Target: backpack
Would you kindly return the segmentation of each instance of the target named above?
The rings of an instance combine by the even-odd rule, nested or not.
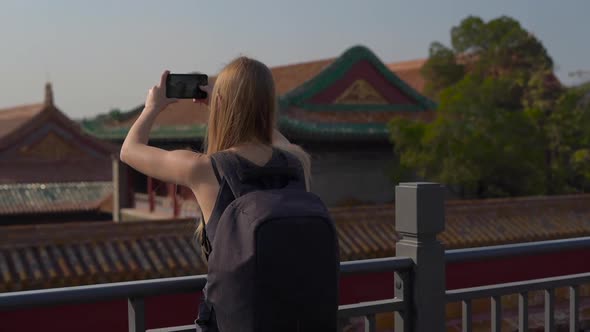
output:
[[[318,196],[306,191],[301,164],[296,157],[287,152],[274,148],[272,162],[277,154],[281,156],[286,166],[271,165],[257,166],[250,162],[250,167],[244,167],[244,162],[239,155],[226,151],[212,155],[214,170],[220,173],[220,195],[225,185],[229,187],[233,198],[216,221],[212,219],[206,226],[206,232],[210,242],[211,250],[208,260],[208,279],[205,294],[206,301],[214,313],[218,329],[223,332],[251,331],[262,332],[319,331],[328,332],[337,330],[337,321],[340,260],[337,233],[327,208]]]

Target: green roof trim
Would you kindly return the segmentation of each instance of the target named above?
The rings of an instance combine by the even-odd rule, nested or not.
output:
[[[207,126],[203,124],[203,125],[168,126],[161,126],[153,127],[149,134],[150,139],[200,139],[204,138],[206,134]],[[102,139],[124,139],[126,136],[130,128],[122,127],[112,127],[104,126],[102,123],[93,121],[82,121],[82,127],[84,131],[93,136]]]
[[[280,103],[283,105],[292,105],[300,107],[304,105],[306,100],[321,91],[327,88],[343,77],[350,69],[354,64],[362,60],[370,62],[387,80],[413,99],[420,105],[421,110],[432,110],[436,108],[436,104],[428,98],[422,95],[407,84],[391,71],[378,59],[376,55],[367,48],[363,46],[354,46],[346,51],[336,60],[316,76],[298,87],[282,96]]]
[[[319,139],[323,139],[346,138],[351,139],[356,137],[358,138],[384,140],[388,138],[388,132],[385,124],[371,123],[325,123],[309,122],[291,118],[284,116],[280,116],[279,123],[281,130],[296,136],[307,136]],[[150,134],[150,139],[171,140],[177,139],[186,140],[192,139],[201,140],[206,136],[206,126],[202,126],[189,126],[185,127],[171,126],[153,128]],[[127,135],[129,128],[91,127],[93,126],[83,125],[83,129],[89,134],[100,139],[113,140],[123,140]]]
[[[311,111],[354,111],[373,112],[396,111],[422,111],[422,108],[420,106],[413,104],[374,104],[370,105],[356,104],[303,104],[300,108]]]
[[[379,123],[326,123],[308,122],[282,116],[279,120],[280,131],[297,136],[320,139],[347,139],[362,138],[365,140],[387,140],[389,136],[387,125]]]

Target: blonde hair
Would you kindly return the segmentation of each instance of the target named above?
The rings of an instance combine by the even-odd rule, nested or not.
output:
[[[212,91],[207,135],[205,143],[207,155],[227,149],[240,143],[251,141],[270,145],[272,141],[272,134],[275,115],[276,101],[274,81],[271,72],[265,65],[258,61],[244,57],[239,57],[228,64],[219,74]]]
[[[272,74],[268,67],[259,61],[242,56],[231,61],[218,75],[210,96],[210,110],[206,137],[204,142],[206,154],[210,155],[216,152],[228,149],[241,143],[252,142],[268,145],[273,145],[273,132],[276,120],[277,100],[275,86]],[[311,164],[309,156],[300,146],[275,142],[274,146],[295,155],[300,161],[304,169],[306,189],[310,191],[311,177]],[[199,223],[196,234],[202,241],[202,227],[203,223]]]
[[[210,98],[211,98],[207,134],[205,138],[205,150],[207,155],[230,148],[241,143],[252,141],[263,144],[271,145],[276,120],[277,102],[274,80],[271,72],[268,67],[259,61],[242,56],[235,59],[225,66],[216,79]],[[299,146],[292,144],[284,144],[279,142],[276,147],[293,154],[301,161],[305,174],[306,188],[310,191],[311,171],[310,156]]]

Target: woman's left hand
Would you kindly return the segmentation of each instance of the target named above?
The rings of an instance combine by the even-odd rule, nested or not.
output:
[[[165,109],[169,105],[178,101],[178,100],[174,98],[170,98],[166,97],[166,82],[169,72],[167,69],[162,75],[159,85],[155,85],[148,91],[148,95],[146,99],[145,105],[145,109],[151,111],[159,112]]]

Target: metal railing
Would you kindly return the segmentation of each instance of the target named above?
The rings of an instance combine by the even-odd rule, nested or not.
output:
[[[555,313],[555,289],[565,287],[569,289],[569,332],[578,332],[580,327],[579,310],[579,287],[583,284],[590,284],[590,273],[578,274],[491,285],[451,290],[446,291],[445,303],[461,302],[462,320],[461,324],[463,332],[469,332],[473,331],[472,310],[472,300],[489,298],[491,306],[490,317],[491,325],[490,330],[494,332],[501,331],[502,315],[502,296],[518,294],[518,331],[528,331],[529,325],[529,293],[535,291],[544,291],[544,319],[545,331],[552,332],[556,330]],[[590,237],[580,237],[582,238],[567,239],[493,246],[474,248],[450,250],[445,252],[445,262],[452,263],[467,261],[473,261],[523,255],[535,255],[588,248],[590,248]]]
[[[491,259],[505,257],[525,255],[537,255],[547,253],[554,253],[564,251],[590,248],[590,237],[580,237],[577,238],[542,241],[523,243],[472,248],[448,250],[445,253],[445,259],[446,263],[453,263],[465,261],[473,261],[485,259]]]
[[[569,300],[569,328],[570,332],[577,332],[579,329],[579,295],[578,290],[580,285],[590,283],[590,273],[572,275],[501,284],[446,291],[446,302],[462,302],[462,331],[467,332],[472,330],[472,300],[482,298],[489,298],[491,302],[491,331],[496,332],[501,331],[502,313],[501,297],[505,295],[515,294],[519,294],[518,309],[518,331],[528,331],[528,296],[530,291],[544,291],[545,300],[544,307],[544,317],[545,331],[555,331],[556,327],[555,322],[555,289],[561,287],[568,287],[570,295]]]
[[[128,299],[128,326],[130,332],[146,331],[145,320],[145,297],[167,294],[197,292],[202,290],[206,282],[206,275],[157,279],[92,285],[6,293],[0,294],[0,310],[10,310],[60,304],[70,304],[87,303],[107,300]],[[392,257],[386,258],[344,262],[341,263],[341,275],[346,275],[370,272],[391,272],[408,273],[414,265],[412,260],[408,258]],[[339,317],[344,318],[360,316],[365,316],[370,331],[375,331],[375,313],[390,312],[406,310],[407,303],[399,299],[376,301],[339,306]],[[149,331],[195,331],[194,325],[151,330]]]
[[[394,272],[395,297],[391,299],[343,305],[339,306],[339,318],[364,317],[365,331],[376,332],[376,314],[384,312],[395,312],[395,332],[441,332],[445,330],[445,307],[447,303],[462,302],[462,331],[472,331],[472,300],[489,298],[491,302],[491,331],[500,331],[502,320],[502,295],[519,294],[518,311],[519,331],[528,331],[528,293],[534,291],[543,291],[545,295],[545,331],[555,331],[555,288],[569,287],[569,305],[570,309],[569,330],[576,331],[579,327],[579,285],[590,283],[590,273],[452,290],[445,290],[445,264],[466,261],[472,261],[518,255],[534,255],[586,248],[590,248],[590,237],[584,238],[444,251],[443,247],[437,239],[437,235],[444,230],[444,212],[443,189],[441,185],[430,183],[405,183],[396,187],[396,231],[403,237],[396,244],[396,257],[346,262],[341,263],[341,275],[372,272]],[[151,296],[175,293],[199,292],[206,283],[206,275],[148,280],[9,293],[0,294],[0,310],[8,310],[46,305],[79,303],[113,299],[128,299],[128,320],[129,332],[146,331],[145,320],[144,299]],[[154,332],[195,331],[194,325],[150,330]]]

